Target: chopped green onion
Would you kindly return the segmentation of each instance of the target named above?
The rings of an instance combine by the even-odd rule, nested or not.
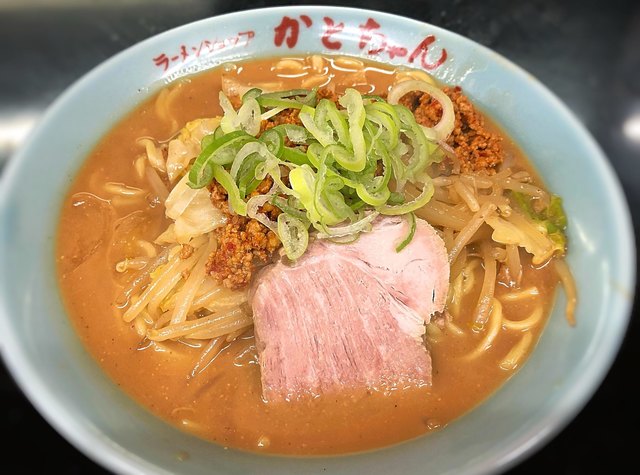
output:
[[[212,165],[227,165],[232,163],[237,153],[244,144],[255,139],[244,131],[235,131],[224,135],[210,143],[198,156],[189,172],[189,186],[193,188],[201,188],[208,185],[211,181],[213,177]]]
[[[213,135],[213,139],[217,139],[223,136],[224,134],[224,132],[220,126],[218,126],[214,131]],[[202,148],[204,149],[205,147],[203,146]]]
[[[284,138],[282,133],[276,128],[273,128],[267,130],[262,133],[258,140],[261,142],[265,143],[270,153],[279,158],[281,157],[283,152],[284,146]]]
[[[379,207],[377,209],[382,215],[400,215],[415,211],[416,210],[427,204],[433,195],[434,191],[434,187],[430,178],[427,178],[423,184],[423,188],[420,194],[414,199],[398,205],[392,205],[386,204]]]
[[[400,242],[396,248],[396,252],[400,252],[412,241],[415,234],[416,226],[416,220],[415,213],[412,212],[407,214],[406,215],[409,222],[409,231],[406,237]]]
[[[262,93],[262,90],[258,88],[252,88],[247,91],[242,97],[242,103],[244,103],[249,100],[258,98]]]
[[[250,141],[243,145],[241,149],[236,154],[229,171],[232,178],[236,181],[239,170],[246,158],[255,154],[263,157],[264,161],[273,156],[265,143],[258,141]]]
[[[298,125],[292,124],[281,124],[277,126],[272,128],[271,130],[277,130],[283,133],[292,143],[297,144],[305,144],[309,138],[311,136],[304,127]]]
[[[311,106],[315,105],[316,92],[303,89],[295,89],[293,90],[283,91],[263,94],[256,98],[259,104],[263,107],[277,107],[301,109],[305,105]],[[296,99],[297,96],[300,99]]]
[[[406,201],[405,197],[403,193],[393,192],[392,191],[389,198],[387,201],[388,204],[393,205],[401,204],[405,202]]]
[[[255,190],[261,181],[255,178],[256,167],[265,161],[264,157],[256,153],[255,153],[248,156],[242,163],[237,174],[237,182],[240,196],[244,198],[249,194]]]
[[[284,250],[287,256],[291,260],[297,260],[307,249],[309,238],[307,227],[302,221],[286,213],[278,215],[277,224],[278,235],[283,245]]]
[[[220,165],[214,164],[212,167],[213,178],[227,191],[230,207],[235,213],[241,216],[246,216],[247,212],[247,203],[240,197],[239,190],[235,182],[229,173]]]
[[[283,212],[300,220],[308,222],[306,212],[297,208],[296,206],[291,203],[292,199],[286,199],[280,196],[276,195],[271,198],[270,203],[279,208]]]
[[[416,219],[413,212],[427,203],[435,190],[427,171],[428,166],[441,157],[438,144],[429,140],[411,112],[403,106],[389,103],[378,96],[362,95],[350,87],[339,100],[340,109],[329,99],[319,99],[316,90],[297,89],[268,93],[254,87],[243,94],[241,107],[236,112],[227,97],[220,92],[220,101],[224,114],[219,127],[201,141],[202,149],[189,171],[188,184],[193,188],[203,188],[214,179],[227,191],[229,206],[235,213],[256,219],[278,235],[289,258],[295,260],[303,254],[308,244],[310,227],[319,237],[348,243],[358,238],[359,233],[370,230],[377,215],[409,215],[410,225],[409,233],[397,247],[398,252],[408,245],[415,233]],[[275,116],[286,109],[299,109],[298,118],[303,125],[283,124],[263,130],[260,122]],[[281,210],[277,223],[259,210],[267,201]],[[275,183],[267,194],[249,197],[267,176]],[[410,182],[423,189],[416,198],[408,199],[403,192],[405,184]],[[555,201],[549,208],[548,227],[558,226]]]
[[[216,138],[220,138],[215,136],[219,129],[220,130],[221,130],[219,126],[214,132],[214,133],[204,136],[201,141],[201,150],[203,150],[207,148]]]
[[[281,158],[285,161],[299,166],[305,164],[311,164],[306,153],[305,153],[299,149],[290,147],[284,147]]]
[[[314,194],[316,179],[316,175],[309,165],[302,165],[302,166],[292,169],[289,174],[289,179],[291,186],[295,193],[296,199],[297,197],[307,211],[307,214],[311,222],[320,222],[321,217],[316,209],[315,204]]]
[[[385,102],[385,101],[381,96],[372,94],[363,94],[362,97],[365,100],[370,100],[376,102]]]
[[[343,96],[339,99],[339,103],[347,110],[349,136],[353,153],[353,159],[345,163],[340,163],[345,169],[357,172],[362,171],[366,164],[366,148],[363,131],[366,115],[361,95],[354,89],[348,88]]]
[[[333,136],[333,131],[328,121],[326,107],[319,107],[315,109],[309,106],[303,106],[298,116],[301,121],[309,133],[324,147],[335,143]],[[323,104],[322,100],[319,104]]]

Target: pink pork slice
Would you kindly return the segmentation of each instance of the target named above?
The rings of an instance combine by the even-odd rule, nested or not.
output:
[[[399,253],[394,249],[408,234],[408,220],[398,217],[385,217],[376,220],[372,231],[361,235],[355,243],[343,245],[317,240],[310,245],[305,255],[292,265],[279,262],[262,271],[252,290],[251,299],[261,372],[263,396],[266,400],[287,400],[301,396],[328,393],[345,388],[372,388],[431,384],[431,359],[422,339],[432,314],[443,310],[448,290],[449,268],[446,249],[442,240],[428,223],[417,218],[414,240]]]

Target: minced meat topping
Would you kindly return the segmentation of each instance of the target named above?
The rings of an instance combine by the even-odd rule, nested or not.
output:
[[[212,204],[227,214],[227,224],[215,230],[218,243],[216,250],[210,255],[206,267],[207,273],[230,289],[239,289],[248,285],[256,268],[269,262],[273,254],[280,246],[280,242],[276,234],[256,220],[237,215],[229,210],[226,191],[214,180],[210,186]],[[270,178],[266,178],[251,195],[264,194],[271,188],[272,182]],[[262,209],[271,219],[275,219],[279,213],[279,209],[267,203]]]
[[[444,87],[443,90],[453,102],[455,114],[455,126],[447,142],[453,149],[460,163],[461,172],[465,173],[483,171],[491,174],[495,172],[495,168],[503,161],[504,155],[500,136],[487,130],[484,117],[480,114],[462,92],[461,87]],[[428,94],[416,91],[407,94],[399,101],[412,111],[418,123],[427,127],[432,127],[440,120],[442,113],[442,108],[438,101],[432,101]]]

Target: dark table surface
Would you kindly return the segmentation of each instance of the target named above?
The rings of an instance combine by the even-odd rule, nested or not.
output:
[[[525,68],[555,92],[587,127],[605,151],[622,182],[633,216],[637,235],[640,221],[640,2],[618,0],[598,1],[493,1],[437,0],[423,1],[371,0],[329,4],[357,6],[404,15],[452,30],[493,49]],[[263,6],[307,3],[232,0],[0,0],[0,170],[48,105],[72,82],[107,58],[138,41],[184,23],[222,13]],[[574,421],[544,448],[508,473],[517,474],[548,472],[560,474],[589,474],[637,466],[635,459],[640,398],[637,382],[639,335],[636,306],[627,336],[615,364],[598,392]],[[3,443],[3,465],[8,460],[19,461],[17,473],[53,471],[57,473],[106,473],[69,444],[52,429],[31,406],[0,363],[0,423],[9,444]]]

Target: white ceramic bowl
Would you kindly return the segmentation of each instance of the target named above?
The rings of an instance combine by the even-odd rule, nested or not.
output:
[[[245,474],[368,473],[480,474],[504,470],[555,434],[581,409],[600,383],[614,359],[627,325],[634,292],[635,252],[628,210],[618,183],[600,149],[564,105],[531,76],[497,54],[456,34],[416,21],[372,11],[326,7],[293,7],[249,11],[212,18],[169,31],[132,47],[90,72],[59,98],[3,174],[0,195],[0,332],[3,356],[13,376],[35,406],[60,433],[94,460],[119,473]],[[438,433],[370,453],[338,457],[292,458],[251,454],[223,448],[183,433],[149,414],[118,389],[83,348],[64,311],[55,279],[54,242],[63,195],[79,167],[94,145],[123,115],[167,81],[231,60],[311,52],[342,53],[393,63],[424,67],[444,82],[458,84],[518,141],[552,189],[562,195],[570,221],[568,259],[577,280],[580,297],[576,328],[569,328],[562,315],[563,297],[559,297],[553,316],[536,349],[524,368],[484,404]],[[363,24],[374,27],[363,48]],[[190,456],[181,462],[177,454],[185,452]]]

